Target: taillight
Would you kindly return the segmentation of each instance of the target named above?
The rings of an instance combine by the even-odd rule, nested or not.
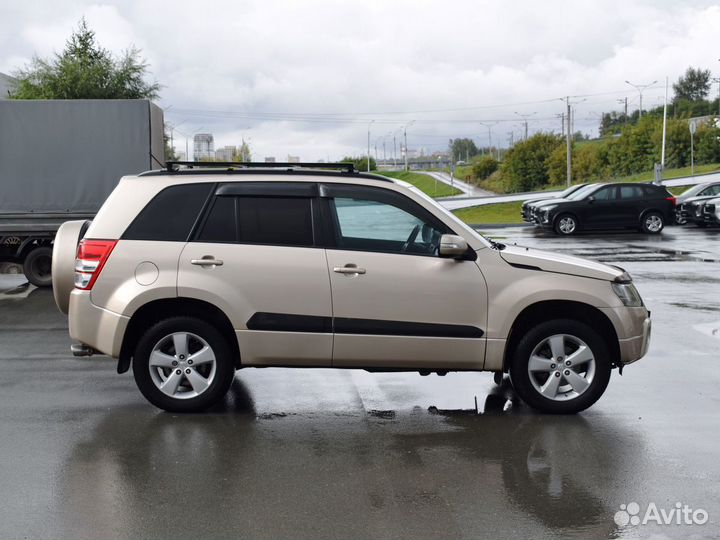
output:
[[[113,249],[118,241],[115,240],[81,240],[78,246],[75,264],[74,284],[76,288],[84,290],[90,290],[93,286]]]
[[[664,199],[671,202],[673,206],[677,206],[676,205],[677,200],[675,196],[669,196],[671,197],[667,197]]]

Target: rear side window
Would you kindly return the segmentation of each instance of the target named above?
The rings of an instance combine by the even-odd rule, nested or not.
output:
[[[163,190],[154,197],[139,214],[126,230],[122,238],[129,240],[186,241],[214,185],[209,183],[202,184],[188,184],[172,186]]]
[[[251,243],[296,246],[313,246],[312,199],[295,197],[238,197],[236,203],[239,229],[238,234],[238,240],[242,243]]]
[[[643,198],[644,194],[643,190],[641,186],[630,185],[624,186],[620,186],[620,196],[621,200],[630,200],[639,199]]]
[[[217,196],[201,230],[197,237],[197,241],[231,243],[259,244],[308,247],[314,245],[312,210],[312,199],[299,197]]]
[[[198,241],[228,243],[233,243],[237,241],[237,220],[236,197],[216,197],[205,222],[197,238]]]

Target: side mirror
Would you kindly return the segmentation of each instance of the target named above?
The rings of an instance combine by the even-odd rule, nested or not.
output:
[[[439,254],[441,257],[454,258],[462,258],[467,254],[469,247],[466,240],[459,236],[448,234],[443,234],[440,239]]]
[[[589,196],[587,200],[588,200],[589,203],[594,203],[595,201],[595,197],[591,195],[592,196]]]

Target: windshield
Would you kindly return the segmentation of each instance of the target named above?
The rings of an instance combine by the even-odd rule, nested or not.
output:
[[[690,197],[695,195],[698,193],[708,185],[706,184],[698,184],[700,185],[693,186],[682,192],[680,196],[683,197]]]
[[[557,197],[562,198],[566,198],[571,194],[576,191],[582,190],[583,188],[588,186],[579,186],[575,185],[577,186],[572,186],[561,192]]]
[[[572,200],[578,200],[584,198],[588,194],[594,191],[599,186],[596,184],[590,184],[580,189],[565,198]]]

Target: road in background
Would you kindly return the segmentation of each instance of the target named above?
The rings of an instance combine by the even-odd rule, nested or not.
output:
[[[551,196],[561,193],[562,190],[554,191],[540,191],[501,195],[493,194],[488,191],[489,195],[457,196],[438,199],[439,203],[449,210],[456,210],[464,208],[504,202],[521,201],[536,198],[542,196]],[[713,182],[720,181],[720,173],[709,173],[707,174],[677,178],[663,181],[663,185],[670,187],[688,185],[688,186],[707,182]],[[442,174],[440,173],[426,173],[429,174]]]
[[[720,334],[720,244],[717,231],[672,227],[655,237],[635,234],[591,235],[561,239],[529,226],[490,230],[496,240],[581,255],[623,266],[632,274],[653,318],[653,335],[648,356],[613,376],[605,396],[587,412],[573,416],[539,415],[517,401],[509,384],[495,386],[489,373],[451,373],[444,377],[402,373],[370,374],[362,371],[321,369],[240,369],[225,404],[205,414],[166,414],[147,404],[136,388],[131,374],[116,375],[115,362],[105,357],[75,358],[70,355],[66,321],[54,305],[51,290],[25,286],[21,276],[2,276],[0,284],[0,360],[0,488],[3,538],[91,539],[102,538],[187,539],[220,537],[280,539],[393,538],[507,538],[710,537],[720,536],[720,470],[717,464],[720,417],[718,350]],[[676,502],[709,512],[710,522],[704,526],[616,526],[613,515],[631,501],[672,511]]]
[[[463,195],[458,195],[446,198],[451,199],[465,197],[479,197],[494,196],[494,193],[486,190],[481,189],[469,183],[451,177],[448,173],[431,171],[419,171],[434,178],[439,181],[456,188],[463,192]]]

